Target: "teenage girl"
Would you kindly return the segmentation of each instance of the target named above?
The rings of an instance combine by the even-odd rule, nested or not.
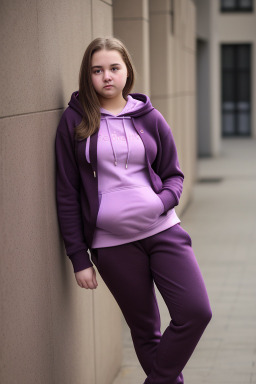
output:
[[[192,249],[190,236],[181,226],[175,210],[181,195],[184,176],[179,166],[175,144],[171,130],[164,118],[152,105],[149,98],[142,94],[130,94],[134,81],[134,71],[129,53],[121,41],[113,38],[97,38],[90,43],[85,52],[81,65],[79,83],[79,91],[72,94],[69,106],[64,112],[57,130],[56,141],[57,173],[57,205],[59,222],[67,253],[72,263],[77,283],[81,288],[94,289],[98,286],[94,264],[117,302],[130,328],[135,350],[141,365],[147,376],[145,384],[184,384],[182,370],[190,357],[211,317],[211,310],[204,282]],[[170,324],[161,336],[160,329],[160,318],[153,283],[154,281],[168,308],[171,318]]]

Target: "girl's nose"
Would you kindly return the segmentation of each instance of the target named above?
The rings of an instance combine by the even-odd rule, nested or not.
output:
[[[104,81],[108,81],[111,80],[111,75],[109,71],[105,71],[104,74]]]

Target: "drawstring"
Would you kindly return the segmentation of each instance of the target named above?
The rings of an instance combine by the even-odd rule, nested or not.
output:
[[[108,119],[106,117],[106,123],[109,136],[110,140],[113,153],[114,157],[114,163],[116,167],[117,165],[117,158],[114,148],[112,141],[112,140],[109,127],[108,123]]]
[[[127,133],[125,128],[125,124],[124,122],[125,118],[123,116],[122,120],[123,128],[125,134],[127,146],[127,157],[125,166],[126,170],[128,168],[128,164],[130,152],[129,143]],[[117,157],[112,140],[111,134],[109,126],[108,118],[106,116],[106,122],[108,133],[109,136],[112,149],[114,158],[114,163],[116,167],[117,165]]]
[[[125,117],[119,117],[122,118],[122,123],[125,136],[127,145],[127,155],[125,167],[127,170],[128,166],[129,159],[130,153],[130,148],[129,144],[128,137],[125,126]],[[117,157],[112,140],[109,124],[108,118],[106,117],[105,116],[106,124],[110,141],[114,158],[114,165],[117,166]],[[91,145],[90,139],[90,135],[87,139],[85,151],[85,154],[87,162],[90,163],[90,149],[89,149]],[[93,168],[93,175],[95,179],[97,176],[96,172]]]
[[[126,164],[125,168],[127,169],[128,167],[129,155],[130,151],[128,139],[126,129],[125,130],[124,117],[122,120],[123,124],[123,128],[125,133],[127,145],[127,155]]]

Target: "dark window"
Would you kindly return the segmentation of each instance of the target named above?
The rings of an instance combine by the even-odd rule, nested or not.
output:
[[[221,0],[221,11],[224,12],[252,12],[253,10],[253,0]]]
[[[249,136],[251,131],[251,60],[251,44],[223,44],[222,47],[221,57],[222,75],[222,132],[223,136]]]

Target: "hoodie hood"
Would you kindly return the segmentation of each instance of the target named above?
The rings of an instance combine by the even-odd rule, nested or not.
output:
[[[136,117],[144,115],[148,113],[154,109],[148,96],[143,94],[137,93],[133,93],[128,96],[128,102],[119,116],[125,116]],[[81,105],[79,101],[79,93],[80,92],[76,91],[72,93],[71,98],[68,104],[68,105],[80,115],[83,117],[84,113]],[[107,111],[109,115],[109,111],[104,110],[104,115]],[[139,101],[143,103],[138,103],[135,101]],[[130,107],[132,103],[133,107],[131,109]]]
[[[128,164],[130,155],[130,147],[127,133],[126,120],[133,120],[131,119],[145,115],[153,110],[154,108],[148,96],[143,94],[137,93],[133,93],[128,95],[127,102],[123,110],[117,116],[113,115],[108,111],[102,108],[100,109],[101,113],[101,123],[103,120],[106,124],[107,129],[113,154],[113,162],[116,167],[118,163],[117,154],[112,138],[113,131],[113,127],[110,121],[113,120],[121,120],[121,122],[127,145],[127,152],[125,168],[128,168]],[[83,110],[81,105],[79,101],[79,91],[72,92],[71,98],[68,104],[75,111],[82,117],[84,116]],[[90,163],[90,147],[91,141],[89,136],[86,145],[86,150],[85,152],[87,161]],[[94,170],[94,175],[96,175],[96,170]]]

